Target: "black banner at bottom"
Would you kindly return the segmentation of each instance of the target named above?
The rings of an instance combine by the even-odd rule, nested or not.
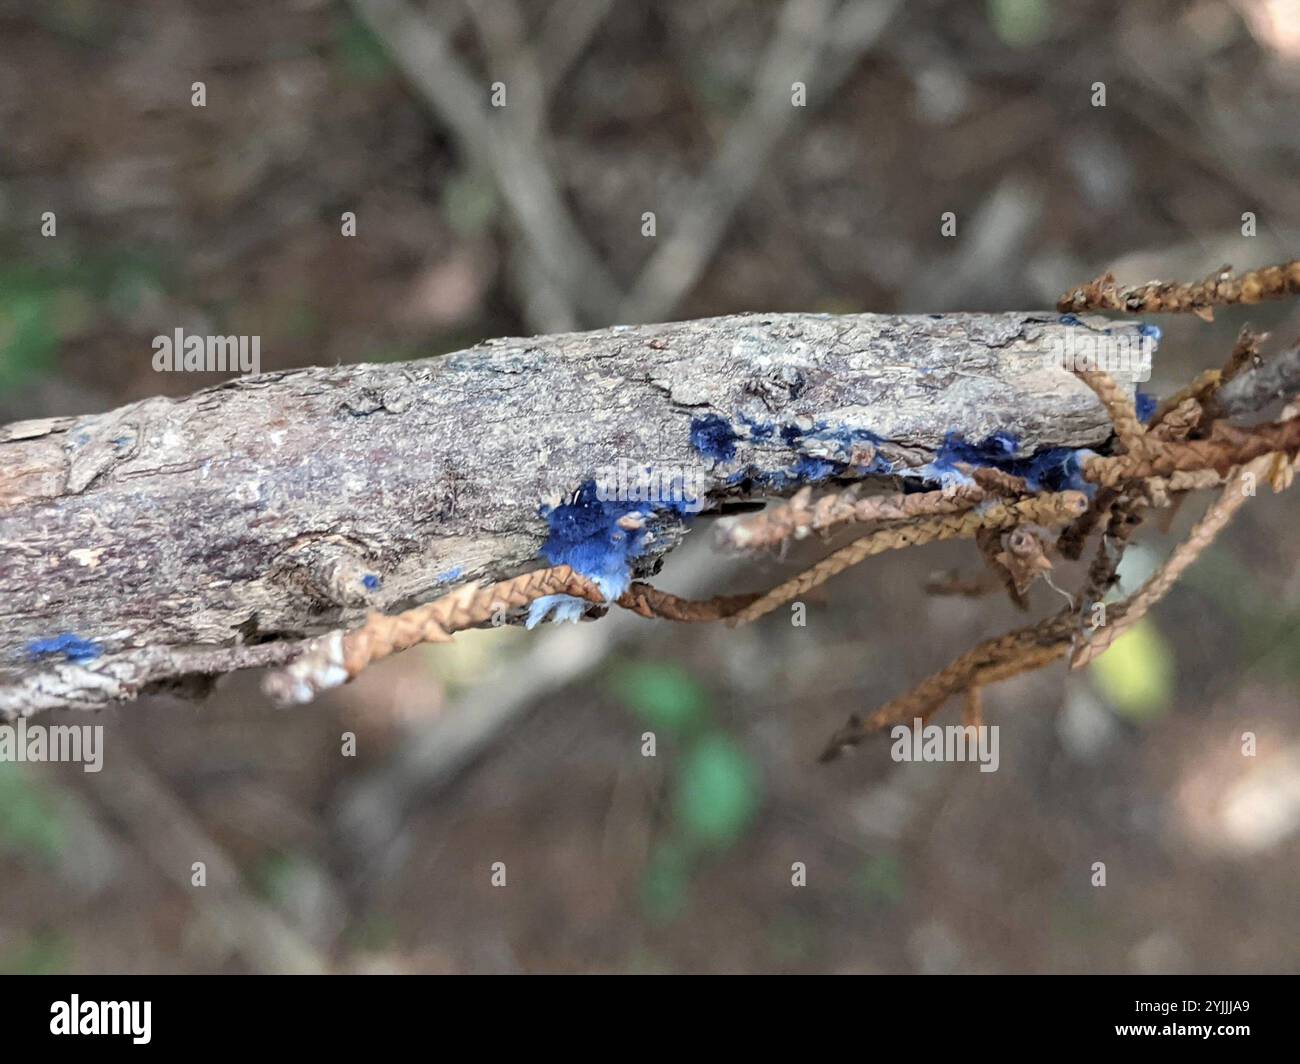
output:
[[[732,1049],[759,1038],[766,1052],[789,1045],[815,1051],[830,1028],[838,1037],[867,1038],[866,1052],[879,1036],[920,1048],[1043,1048],[1165,1044],[1181,1051],[1198,1044],[1217,1052],[1281,1048],[1295,1024],[1295,977],[1217,976],[1141,977],[731,977],[634,977],[594,979],[402,976],[277,977],[267,976],[27,976],[0,980],[5,1050],[56,1048],[60,1043],[91,1048],[113,1043],[132,1050],[357,1049],[415,1041],[435,1050],[445,1038],[484,1037],[492,1050],[512,1035],[531,1048],[620,1050],[628,1044],[669,1052],[711,1044]]]

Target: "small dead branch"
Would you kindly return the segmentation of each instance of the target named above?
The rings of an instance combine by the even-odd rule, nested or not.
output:
[[[1300,463],[1300,402],[1287,405],[1279,421],[1243,428],[1222,420],[1237,398],[1226,391],[1232,386],[1252,410],[1300,388],[1300,345],[1272,364],[1258,364],[1259,336],[1244,328],[1224,368],[1205,373],[1159,406],[1148,427],[1142,426],[1130,401],[1103,372],[1079,373],[1106,406],[1126,454],[1094,457],[1084,464],[1084,477],[1100,487],[1089,507],[1057,538],[1056,549],[1066,557],[1078,557],[1096,527],[1105,526],[1076,605],[1038,623],[981,643],[865,720],[855,716],[833,736],[821,758],[829,761],[876,730],[917,717],[927,719],[955,694],[965,694],[964,724],[982,720],[981,687],[1053,662],[1069,653],[1071,668],[1079,668],[1096,659],[1155,606],[1226,525],[1253,492],[1253,481],[1266,478],[1277,492],[1289,486]],[[1230,278],[1221,276],[1200,286],[1155,285],[1119,291],[1109,276],[1062,299],[1062,310],[1102,307],[1135,311],[1188,309],[1208,315],[1208,306],[1270,298],[1300,290],[1300,263]],[[1221,494],[1161,569],[1127,600],[1109,607],[1106,623],[1085,624],[1091,610],[1113,586],[1122,555],[1148,508],[1175,506],[1188,492],[1222,486]],[[985,558],[1003,571],[1012,601],[1023,602],[1024,582],[1051,566],[1045,552],[1033,551],[1022,527],[1006,536],[983,529],[978,535]]]
[[[1040,667],[1066,655],[1073,632],[1073,618],[1068,610],[1047,619],[980,643],[897,699],[887,703],[865,720],[854,716],[831,738],[820,758],[823,762],[833,760],[874,732],[896,723],[926,716],[939,708],[952,696],[966,692],[973,687],[1009,678],[1022,672]]]
[[[977,486],[958,485],[953,488],[930,492],[906,493],[860,497],[857,487],[813,499],[813,487],[805,486],[788,501],[756,515],[719,524],[717,534],[718,544],[737,550],[771,549],[805,537],[814,532],[827,533],[842,525],[914,520],[918,518],[967,511],[985,499],[985,491]]]
[[[1096,370],[1078,369],[1075,373],[1091,388],[1101,401],[1111,419],[1115,433],[1127,453],[1134,456],[1146,455],[1157,449],[1148,442],[1146,429],[1138,418],[1133,397],[1119,386],[1108,374]]]
[[[1154,476],[1167,477],[1179,472],[1213,469],[1225,474],[1234,466],[1273,452],[1294,453],[1300,445],[1300,420],[1292,419],[1288,421],[1268,423],[1241,429],[1221,421],[1215,423],[1208,439],[1165,444],[1147,456],[1125,454],[1121,456],[1091,458],[1084,465],[1084,477],[1093,483],[1113,487],[1124,482],[1141,480]]]
[[[1300,408],[1287,404],[1278,420],[1252,425],[1231,424],[1226,417],[1300,391],[1300,356],[1290,351],[1275,364],[1257,364],[1258,337],[1244,330],[1223,370],[1205,374],[1160,406],[1148,426],[1141,424],[1128,392],[1102,372],[1080,372],[1111,420],[1116,447],[1103,445],[1104,421],[1087,441],[1101,450],[1074,448],[1075,471],[1093,490],[1033,491],[1019,463],[956,464],[959,483],[939,491],[860,496],[855,488],[814,498],[811,487],[757,517],[731,524],[720,536],[732,548],[768,548],[846,525],[865,525],[865,534],[770,591],[692,601],[635,581],[612,602],[598,583],[562,564],[489,583],[470,582],[426,604],[391,615],[373,613],[353,631],[344,628],[353,598],[378,585],[363,543],[335,534],[279,549],[282,569],[314,598],[335,594],[343,624],[325,636],[198,653],[183,675],[220,673],[219,661],[282,666],[267,678],[266,687],[281,702],[302,702],[357,675],[370,664],[421,642],[444,642],[463,629],[517,620],[524,606],[562,607],[571,618],[602,613],[614,604],[645,617],[685,622],[750,623],[874,554],[945,539],[973,538],[1018,605],[1037,578],[1051,578],[1053,549],[1068,557],[1080,557],[1096,529],[1103,528],[1083,585],[1071,596],[1069,607],[1032,625],[985,641],[865,720],[854,718],[830,741],[827,758],[897,720],[928,719],[956,694],[966,694],[963,720],[982,721],[981,688],[1069,655],[1075,668],[1092,661],[1155,605],[1243,504],[1247,478],[1267,479],[1277,491],[1289,486],[1300,458]],[[174,651],[143,671],[141,651],[115,647],[88,669],[75,662],[28,674],[15,686],[0,689],[0,714],[64,704],[102,704],[175,676]],[[1188,492],[1222,486],[1221,496],[1161,570],[1129,600],[1109,606],[1106,625],[1087,625],[1092,610],[1113,588],[1122,554],[1151,508],[1173,508]],[[0,468],[0,490],[8,483],[11,506],[28,506],[85,492],[116,460],[93,450],[59,483],[46,474],[62,468],[58,450],[43,443],[29,447],[35,471]],[[1288,266],[1216,281],[1214,286],[1151,286],[1112,294],[1128,306],[1196,309],[1205,301],[1250,302],[1291,285]],[[699,402],[686,415],[690,430],[679,443],[682,458],[707,464],[715,503],[758,494],[747,474],[735,477],[695,441]],[[712,341],[700,347],[701,379],[719,392],[712,408],[735,409],[739,395],[768,394],[770,381],[754,378],[749,388],[716,369]],[[9,427],[0,439],[12,445],[67,433],[73,424],[54,420]],[[835,375],[825,375],[826,408],[852,407],[858,391]],[[742,444],[753,464],[775,433],[743,441],[729,425],[722,463]],[[344,567],[357,578],[333,593],[332,581],[302,570],[315,556],[330,574]],[[633,329],[609,335],[617,349],[600,363],[604,373],[635,344]],[[664,392],[640,376],[641,363],[634,360],[627,375],[651,406]],[[939,443],[920,449],[910,437],[882,443],[915,461],[918,449],[936,461]],[[379,405],[396,417],[418,405],[398,387]],[[647,529],[646,514],[616,513],[618,537]],[[103,430],[110,440],[129,440],[138,429],[120,416]],[[345,412],[376,410],[374,397],[364,390],[349,399]],[[68,555],[84,567],[97,567],[106,547]],[[548,339],[587,347],[604,341],[603,333]],[[674,326],[714,334],[731,321]],[[645,347],[664,349],[663,327],[655,327]],[[609,449],[593,440],[583,470]],[[442,501],[451,514],[464,505],[453,490]],[[850,470],[857,464],[855,451],[832,468]],[[949,584],[946,590],[974,594],[974,585]],[[1051,544],[1043,530],[1069,527]],[[407,369],[402,387],[410,390],[418,380]],[[437,403],[440,392],[434,388],[421,403]],[[908,318],[903,329],[932,328]],[[513,352],[501,364],[518,368]],[[877,439],[865,422],[858,433]],[[531,480],[519,496],[533,498]]]
[[[927,595],[938,597],[954,597],[977,598],[983,597],[999,589],[1001,582],[992,580],[986,575],[975,577],[962,577],[956,570],[932,574],[924,584],[924,590]]]
[[[350,632],[337,631],[313,641],[307,650],[290,665],[265,677],[263,687],[275,701],[286,705],[311,701],[320,692],[352,680],[367,666],[418,644],[449,642],[453,633],[495,621],[502,623],[508,611],[524,607],[545,596],[568,595],[600,605],[605,595],[591,581],[564,565],[537,571],[484,587],[468,584],[429,603],[395,615],[373,614],[361,627]]]
[[[1013,527],[1023,522],[1051,525],[1060,524],[1083,512],[1087,504],[1086,498],[1080,491],[1045,494],[1013,503],[999,503],[977,512],[924,518],[911,524],[885,528],[868,534],[830,555],[804,572],[776,587],[736,614],[727,622],[734,625],[750,623],[871,556],[888,551],[946,539],[974,537],[980,529]]]
[[[1300,259],[1282,265],[1253,270],[1234,278],[1229,265],[1203,281],[1191,283],[1151,282],[1146,284],[1120,288],[1111,272],[1063,295],[1056,305],[1060,311],[1075,313],[1094,310],[1121,311],[1127,313],[1170,313],[1191,312],[1208,321],[1213,319],[1213,307],[1256,303],[1300,294]]]
[[[1071,657],[1071,668],[1077,669],[1094,660],[1135,624],[1168,593],[1182,573],[1203,553],[1253,492],[1247,490],[1248,478],[1264,478],[1272,464],[1272,456],[1257,459],[1235,472],[1226,483],[1221,494],[1193,529],[1188,539],[1176,549],[1166,563],[1131,597],[1121,607],[1118,620],[1097,628],[1092,637],[1077,644]]]
[[[967,469],[971,483],[942,491],[860,497],[855,488],[814,499],[811,486],[763,514],[725,525],[718,538],[733,549],[769,548],[849,523],[883,524],[766,593],[690,601],[636,582],[616,601],[642,616],[685,622],[724,621],[732,625],[752,622],[872,555],[942,539],[973,538],[1017,605],[1025,607],[1028,587],[1053,569],[1044,529],[1069,524],[1053,546],[1065,556],[1078,556],[1096,526],[1105,525],[1085,581],[1068,608],[1038,622],[983,642],[864,720],[854,716],[832,738],[821,758],[829,761],[876,730],[915,718],[927,720],[953,695],[964,694],[963,723],[978,726],[983,720],[981,688],[1069,656],[1073,669],[1093,661],[1156,605],[1242,506],[1249,478],[1267,478],[1277,491],[1289,485],[1300,458],[1300,421],[1295,404],[1286,408],[1280,421],[1240,428],[1218,417],[1221,390],[1232,380],[1268,380],[1268,386],[1251,385],[1245,393],[1267,400],[1278,380],[1290,383],[1289,370],[1266,378],[1256,365],[1258,337],[1244,329],[1224,369],[1203,374],[1160,406],[1147,427],[1138,419],[1132,398],[1103,372],[1078,372],[1104,405],[1124,453],[1091,457],[1082,465],[1083,478],[1099,486],[1092,500],[1076,491],[1030,493],[1025,479],[995,468]],[[517,608],[547,595],[569,595],[602,608],[606,605],[599,588],[563,565],[483,588],[465,588],[395,617],[374,616],[359,630],[318,640],[307,654],[269,679],[267,687],[283,699],[301,701],[356,674],[370,662],[418,642],[445,641],[453,631],[483,623],[494,609]],[[1222,485],[1221,495],[1163,567],[1129,599],[1108,608],[1109,624],[1085,625],[1086,613],[1111,590],[1125,548],[1151,507],[1169,507],[1188,492]],[[1292,284],[1286,267],[1193,286],[1159,285],[1121,291],[1098,281],[1075,294],[1069,308],[1123,303],[1122,309],[1204,309],[1212,303],[1253,302]],[[935,592],[972,594],[984,588],[952,581]]]
[[[617,601],[620,606],[647,618],[692,623],[716,621],[731,617],[760,597],[755,593],[717,597],[701,600],[686,599],[660,590],[644,583],[635,582]]]

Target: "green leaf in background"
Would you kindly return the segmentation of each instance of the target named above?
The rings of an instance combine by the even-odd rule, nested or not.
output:
[[[66,841],[65,826],[54,799],[20,766],[9,762],[0,762],[0,825],[0,850],[50,860],[57,858],[63,851]]]
[[[396,920],[387,913],[376,910],[371,910],[364,913],[356,924],[351,928],[347,938],[351,949],[361,952],[380,953],[399,949],[401,941],[400,929]]]
[[[670,840],[660,843],[653,853],[645,870],[641,886],[642,906],[647,917],[658,922],[666,923],[680,915],[685,908],[688,896],[693,863],[690,854],[679,844]]]
[[[631,664],[622,668],[614,675],[613,684],[616,694],[642,720],[652,728],[676,734],[684,733],[697,727],[706,719],[708,700],[706,691],[684,668],[672,662]]]
[[[251,870],[250,878],[260,896],[275,904],[283,904],[291,897],[296,878],[295,857],[275,850],[261,856]]]
[[[362,85],[373,84],[387,77],[391,69],[390,59],[382,43],[364,23],[353,17],[338,18],[335,24],[334,37],[335,53],[346,75]]]
[[[56,303],[52,293],[19,290],[9,291],[0,288],[0,390],[7,390],[51,368],[59,341],[54,310]]]
[[[127,248],[56,263],[21,263],[0,268],[0,390],[13,388],[31,378],[54,371],[60,345],[87,332],[105,311],[111,314],[129,314],[149,292],[163,290],[164,267],[155,255]]]
[[[987,0],[987,11],[990,24],[1000,39],[1009,46],[1017,48],[1029,47],[1045,39],[1051,27],[1052,15],[1050,0]]]
[[[759,803],[759,781],[757,768],[747,753],[728,737],[715,733],[704,737],[692,745],[685,755],[677,778],[676,809],[681,827],[693,841],[710,846],[725,846],[740,836],[752,820]]]
[[[1120,716],[1139,723],[1158,718],[1169,708],[1174,692],[1176,673],[1176,663],[1171,649],[1150,618],[1143,620],[1116,640],[1111,647],[1090,665],[1091,674],[1098,689]]]
[[[49,930],[43,930],[29,936],[0,954],[0,975],[44,975],[66,973],[72,964],[72,950],[70,941],[62,934]]]
[[[895,856],[886,854],[869,858],[864,864],[858,880],[859,888],[864,898],[873,904],[893,906],[898,904],[905,898],[905,882],[901,864]]]

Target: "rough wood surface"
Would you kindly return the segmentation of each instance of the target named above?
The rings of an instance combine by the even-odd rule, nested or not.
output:
[[[929,462],[950,431],[976,442],[998,431],[1015,434],[1023,450],[1100,445],[1111,430],[1091,391],[1045,356],[1072,329],[1137,329],[1098,318],[1065,325],[1054,312],[899,316],[763,314],[488,342],[466,351],[411,363],[304,369],[238,379],[179,400],[153,398],[95,416],[21,422],[0,428],[0,715],[129,698],[151,684],[286,660],[301,637],[427,599],[461,581],[503,578],[535,564],[548,527],[538,511],[623,460],[703,477],[710,505],[764,493],[739,471],[793,469],[800,459],[848,459],[834,438],[872,432],[888,460],[913,467]],[[692,445],[691,424],[711,414],[740,430],[734,461],[712,462]],[[89,661],[31,660],[30,643],[63,633],[99,643],[103,654]],[[656,555],[676,544],[683,528],[674,519],[657,532]],[[747,424],[799,430],[748,440]]]

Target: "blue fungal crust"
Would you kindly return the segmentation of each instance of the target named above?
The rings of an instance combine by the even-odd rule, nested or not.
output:
[[[893,464],[876,454],[876,448],[883,440],[868,430],[836,428],[820,421],[807,428],[791,423],[779,424],[762,422],[742,414],[738,416],[751,443],[774,441],[777,435],[785,447],[797,453],[777,468],[751,461],[725,478],[724,483],[732,487],[748,482],[773,491],[781,491],[791,487],[838,477],[855,478],[893,473]],[[691,441],[697,452],[716,463],[724,453],[735,459],[736,444],[741,437],[725,420],[715,415],[693,421]],[[863,462],[864,452],[872,456]]]
[[[949,433],[933,462],[920,468],[917,472],[942,484],[966,481],[966,476],[956,467],[957,463],[998,469],[1023,478],[1032,491],[1090,490],[1090,486],[1083,480],[1081,458],[1090,453],[1087,449],[1050,448],[1030,456],[1017,457],[1018,442],[1014,434],[998,431],[976,444],[968,443],[958,433]]]
[[[95,642],[81,638],[72,633],[64,633],[57,636],[33,641],[28,644],[26,649],[31,659],[36,660],[53,655],[62,654],[65,660],[80,664],[93,660],[102,654],[102,647]]]
[[[729,462],[735,458],[737,435],[732,426],[722,416],[710,414],[702,418],[694,419],[691,424],[690,437],[692,445],[700,455],[715,462]]]
[[[1135,405],[1138,418],[1144,423],[1149,422],[1159,405],[1158,398],[1138,390],[1135,396]]]
[[[645,554],[650,527],[648,521],[639,528],[626,529],[619,526],[619,519],[631,513],[670,513],[683,518],[689,511],[690,502],[686,500],[669,504],[601,499],[595,482],[589,479],[568,502],[552,508],[543,507],[541,512],[548,522],[550,534],[541,549],[542,556],[552,565],[568,565],[580,574],[595,582],[608,599],[618,598],[631,583],[631,562]]]
[[[1093,490],[1082,478],[1082,460],[1093,452],[1086,449],[1052,448],[1030,455],[1021,455],[1018,437],[1008,431],[997,431],[977,442],[968,441],[958,432],[949,432],[932,462],[913,468],[891,461],[879,452],[884,439],[869,430],[838,427],[820,421],[807,428],[791,423],[776,425],[738,416],[750,442],[768,441],[777,436],[795,455],[775,468],[751,460],[725,477],[724,484],[733,487],[748,483],[776,493],[833,478],[856,479],[869,476],[895,476],[904,478],[903,490],[919,490],[929,485],[969,484],[971,480],[966,467],[993,467],[1023,478],[1032,491]],[[734,459],[737,441],[742,438],[725,419],[713,414],[692,422],[691,442],[700,454],[715,462]],[[1146,409],[1143,396],[1138,397],[1140,411]]]
[[[796,459],[790,475],[795,480],[801,482],[815,482],[823,480],[842,474],[845,466],[841,463],[821,458],[801,456]]]

